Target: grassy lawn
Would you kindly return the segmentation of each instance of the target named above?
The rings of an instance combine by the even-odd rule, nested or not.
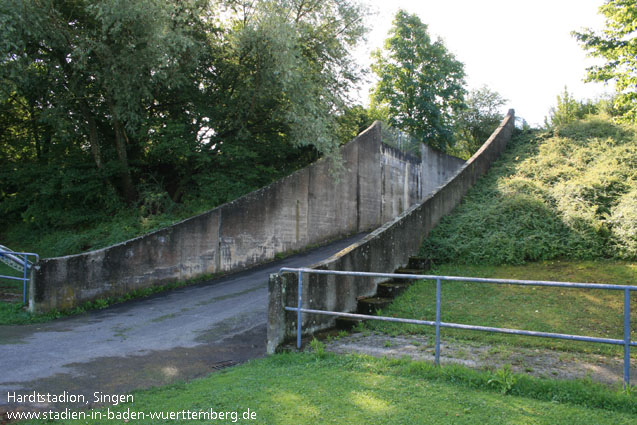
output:
[[[443,321],[457,323],[623,339],[623,291],[612,291],[535,287],[459,282],[442,282],[441,315]],[[448,264],[436,267],[431,274],[482,277],[581,282],[588,283],[637,284],[637,263],[614,261],[559,261],[555,260],[522,265],[482,266]],[[606,354],[620,354],[623,349],[615,346],[507,335],[500,335],[474,331],[442,329],[442,338],[451,337],[492,343],[496,342],[533,347],[540,346],[564,350],[594,352]],[[421,281],[416,283],[394,301],[382,314],[391,316],[435,321],[435,282]],[[430,327],[382,322],[367,322],[366,327],[391,334],[412,333],[432,334],[434,330]],[[631,299],[631,322],[634,340],[637,335],[637,293],[633,293]]]
[[[238,423],[263,424],[480,424],[624,424],[635,423],[637,412],[637,398],[599,385],[577,381],[563,382],[530,378],[525,376],[510,376],[511,386],[504,395],[502,387],[495,374],[454,366],[436,368],[428,363],[315,353],[284,353],[231,368],[191,382],[134,393],[134,403],[120,405],[110,409],[122,412],[128,409],[138,412],[192,410],[238,412]],[[123,421],[86,419],[79,421],[54,423],[87,424],[119,423]],[[170,423],[233,423],[232,418],[224,421],[177,420]],[[256,414],[256,420],[242,420],[241,415],[249,409]],[[142,423],[167,423],[167,420],[146,420]]]

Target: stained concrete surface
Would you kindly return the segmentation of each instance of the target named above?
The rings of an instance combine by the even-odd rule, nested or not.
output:
[[[52,406],[46,404],[18,405],[7,402],[7,393],[19,393],[84,394],[87,401],[93,401],[92,394],[97,391],[110,394],[126,394],[134,389],[150,387],[203,376],[231,363],[238,363],[265,355],[268,276],[283,267],[303,267],[321,261],[362,238],[363,234],[245,271],[193,286],[180,289],[78,316],[41,324],[22,326],[0,326],[0,412],[16,408],[25,409],[59,407],[89,407],[92,403],[82,406],[68,404]]]

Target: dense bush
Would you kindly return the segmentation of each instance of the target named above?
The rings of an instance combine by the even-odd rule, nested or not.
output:
[[[507,150],[487,175],[477,183],[454,213],[444,218],[422,246],[422,253],[437,262],[483,263],[490,264],[518,264],[528,261],[558,258],[637,258],[637,127],[614,124],[610,118],[593,116],[564,125],[548,133],[528,132],[516,134]]]

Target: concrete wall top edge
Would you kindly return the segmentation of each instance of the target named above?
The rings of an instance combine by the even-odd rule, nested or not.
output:
[[[499,125],[496,129],[479,149],[472,156],[472,157],[467,160],[466,165],[473,163],[482,153],[489,145],[492,140],[499,134],[502,128],[506,127],[511,119],[515,119],[515,113],[514,109],[509,109],[506,115]]]

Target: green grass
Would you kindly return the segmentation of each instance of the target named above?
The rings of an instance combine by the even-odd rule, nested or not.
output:
[[[83,227],[79,226],[73,229],[62,229],[50,228],[43,231],[34,229],[23,223],[15,223],[0,234],[3,238],[2,244],[16,251],[22,251],[35,252],[43,258],[75,254],[86,251],[106,247],[168,226],[209,209],[205,205],[178,205],[169,212],[146,216],[141,215],[138,210],[132,208],[120,211],[117,215]]]
[[[428,363],[354,356],[339,356],[328,353],[319,356],[308,353],[284,353],[231,368],[198,380],[134,393],[134,403],[110,408],[117,411],[158,411],[207,410],[239,412],[238,423],[271,424],[474,424],[627,424],[634,423],[637,417],[637,400],[634,395],[585,381],[558,381],[517,376],[510,380],[511,386],[505,395],[498,381],[504,374],[472,370],[459,366],[436,367]],[[122,421],[89,420],[56,423],[83,424],[117,423]],[[249,409],[256,414],[256,421],[243,421],[239,415]],[[170,423],[232,423],[232,421],[199,421],[177,420]],[[143,423],[166,423],[146,419]]]
[[[461,282],[442,282],[441,317],[443,321],[466,324],[623,339],[623,291],[588,290]],[[588,283],[637,284],[637,263],[617,261],[560,261],[556,260],[522,265],[484,266],[450,264],[434,267],[431,274],[478,277],[581,282]],[[518,346],[543,347],[573,351],[594,352],[608,354],[620,354],[621,348],[615,346],[538,338],[495,334],[473,331],[443,329],[442,336],[481,341],[485,343],[505,343]],[[381,313],[384,315],[425,320],[435,320],[435,282],[421,281],[413,285]],[[369,322],[365,325],[378,331],[394,334],[433,334],[431,327],[384,322]],[[634,336],[637,329],[637,293],[632,292],[631,322]]]
[[[560,258],[583,259],[609,258],[637,260],[637,126],[617,125],[608,118],[596,116],[560,127],[553,132],[527,132],[515,134],[501,157],[492,167],[488,174],[477,182],[453,213],[445,217],[424,242],[420,253],[437,263],[480,264],[522,264],[526,262]]]

